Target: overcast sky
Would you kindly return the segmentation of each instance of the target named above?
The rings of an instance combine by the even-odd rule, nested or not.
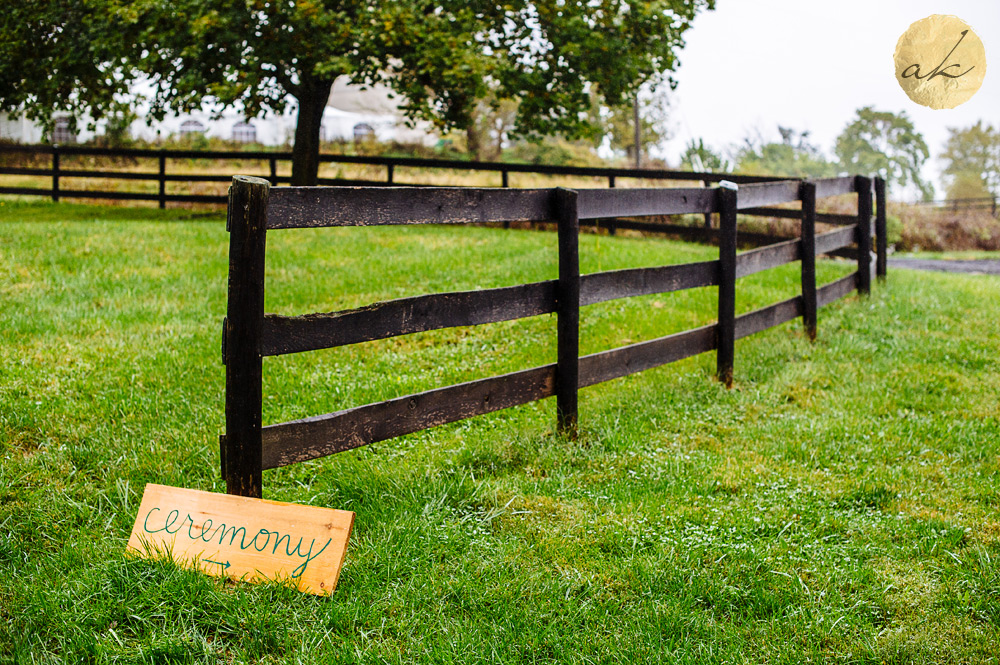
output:
[[[688,140],[699,137],[715,149],[725,149],[760,129],[765,138],[778,140],[777,124],[810,132],[813,142],[831,157],[835,139],[862,106],[873,105],[876,109],[896,112],[905,111],[927,142],[933,156],[924,173],[938,188],[937,196],[943,196],[938,178],[941,166],[937,159],[948,136],[947,127],[967,127],[980,119],[1000,129],[1000,0],[717,0],[716,10],[699,15],[688,32],[676,76],[678,87],[671,94],[671,127],[674,137],[663,145],[663,154],[675,167]],[[932,110],[911,102],[895,80],[893,54],[898,39],[911,23],[932,14],[953,14],[965,20],[985,43],[988,73],[980,90],[970,101],[951,110]]]

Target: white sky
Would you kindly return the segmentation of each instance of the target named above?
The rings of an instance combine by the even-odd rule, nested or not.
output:
[[[967,127],[980,119],[1000,129],[1000,0],[717,0],[716,10],[700,14],[686,34],[687,45],[680,53],[680,65],[675,75],[679,85],[671,95],[670,124],[674,137],[663,145],[662,155],[675,167],[689,139],[700,138],[717,150],[728,148],[759,129],[766,139],[778,140],[778,124],[811,133],[811,140],[832,158],[835,139],[862,106],[872,105],[878,110],[905,111],[930,148],[931,158],[923,171],[943,196],[939,179],[941,165],[937,159],[948,136],[947,127]],[[898,38],[912,22],[933,14],[953,14],[968,22],[983,41],[987,57],[987,73],[981,89],[971,100],[952,110],[931,110],[910,101],[895,80],[893,54]]]

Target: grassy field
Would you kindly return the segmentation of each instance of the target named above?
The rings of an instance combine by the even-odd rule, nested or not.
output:
[[[896,272],[867,299],[850,298],[820,310],[819,339],[811,345],[796,321],[737,343],[735,388],[728,392],[713,379],[714,353],[582,391],[580,439],[571,443],[554,435],[554,404],[547,400],[265,474],[265,497],[357,511],[357,520],[340,586],[330,599],[303,595],[277,585],[227,584],[167,565],[129,559],[122,554],[146,482],[220,491],[217,437],[223,426],[223,376],[219,345],[225,295],[227,237],[219,214],[11,202],[0,202],[0,629],[0,662],[191,663],[620,663],[996,663],[1000,652],[1000,362],[997,355],[998,278]],[[427,227],[272,232],[269,236],[268,311],[292,314],[337,309],[403,295],[511,284],[556,276],[554,233]],[[555,318],[429,333],[265,362],[265,424],[554,361]],[[713,321],[715,290],[701,290],[589,306],[581,312],[583,354]],[[583,272],[710,259],[717,250],[661,240],[584,235],[580,240]],[[797,292],[795,264],[740,280],[737,310],[746,311]],[[850,271],[848,263],[820,264],[822,282]]]

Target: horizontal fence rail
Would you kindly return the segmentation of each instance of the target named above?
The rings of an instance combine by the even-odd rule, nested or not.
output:
[[[0,176],[25,176],[51,178],[49,188],[0,185],[0,194],[31,195],[49,197],[56,201],[65,198],[128,200],[157,202],[162,209],[169,203],[227,203],[227,196],[219,194],[167,193],[167,183],[211,183],[230,182],[231,176],[214,173],[167,173],[168,160],[233,161],[257,161],[267,165],[269,173],[260,175],[273,186],[292,183],[289,175],[279,174],[279,165],[292,164],[292,153],[288,151],[238,151],[126,149],[54,145],[0,145],[0,155],[27,155],[50,158],[50,167],[44,168],[0,165]],[[436,159],[319,154],[319,163],[381,167],[385,169],[385,180],[349,178],[318,178],[318,185],[357,186],[380,186],[398,184],[410,187],[427,187],[414,183],[396,183],[397,169],[416,169],[423,172],[448,170],[500,174],[496,187],[508,188],[510,174],[533,174],[555,176],[577,176],[607,179],[608,188],[614,188],[620,179],[674,181],[695,181],[707,185],[724,180],[745,184],[771,182],[779,178],[771,176],[646,169],[564,166]],[[61,167],[61,157],[102,157],[117,160],[156,160],[158,170],[139,172],[110,168],[106,170]],[[158,192],[121,191],[114,189],[68,189],[59,182],[66,178],[157,182]]]
[[[909,204],[914,205],[930,207],[942,212],[946,211],[989,210],[996,217],[998,213],[997,197],[977,197],[973,198],[966,198],[944,199],[925,201],[919,201]]]
[[[510,173],[606,178],[610,189],[621,179],[697,182],[705,187],[684,189],[680,194],[664,188],[642,190],[646,193],[626,198],[603,196],[601,190],[582,190],[580,226],[606,228],[611,234],[624,230],[671,235],[693,242],[718,243],[720,231],[708,222],[715,211],[714,193],[707,187],[724,179],[744,185],[763,184],[754,194],[749,189],[740,204],[740,214],[797,219],[802,211],[764,207],[777,195],[779,199],[794,188],[795,179],[733,174],[647,169],[559,166],[411,158],[374,157],[324,154],[319,156],[320,163],[385,167],[385,180],[338,177],[317,179],[320,186],[357,187],[379,187],[396,184],[410,192],[429,185],[395,182],[396,169],[411,169],[426,173],[463,171],[501,174],[497,187],[508,188]],[[278,166],[290,164],[293,153],[276,151],[224,151],[125,149],[51,145],[0,145],[0,194],[52,197],[53,201],[77,199],[157,202],[162,209],[169,203],[222,204],[228,200],[225,194],[186,191],[202,183],[230,182],[231,176],[214,173],[167,173],[171,160],[196,160],[206,162],[225,160],[256,161],[267,166],[268,175],[261,175],[273,186],[291,182],[290,176],[279,173]],[[275,221],[268,228],[299,227],[303,219],[296,219],[295,206],[301,214],[315,203],[306,199],[315,188],[293,188],[300,190],[286,201],[287,210],[270,210]],[[156,170],[136,172],[114,168],[69,168],[60,161],[69,158],[81,159],[144,160],[156,163]],[[449,215],[456,210],[439,211],[425,210],[424,223],[487,223],[496,219],[487,208],[474,207],[476,214]],[[705,216],[706,226],[680,225],[634,218],[654,215],[699,214]],[[816,181],[820,197],[853,192],[852,178],[832,178]],[[3,155],[24,155],[51,159],[50,167],[2,166]],[[536,222],[546,218],[546,212],[525,201],[522,213],[504,218],[505,228],[514,222]],[[787,239],[764,233],[740,232],[740,244],[765,245]],[[156,191],[136,191],[104,186],[105,181],[157,183]],[[816,222],[849,226],[854,221],[852,216],[820,212]],[[25,186],[24,177],[49,179],[49,187]],[[5,186],[3,176],[21,177],[22,182]],[[99,181],[95,187],[82,187],[80,183],[88,178]],[[312,220],[311,226],[324,226],[335,220]]]
[[[261,496],[263,471],[336,453],[463,419],[555,396],[558,430],[571,437],[577,432],[577,390],[713,350],[717,352],[717,376],[728,384],[733,379],[734,341],[801,317],[811,338],[815,336],[817,310],[856,290],[864,294],[870,287],[872,233],[878,249],[884,246],[882,182],[858,176],[809,182],[789,181],[684,189],[531,190],[446,188],[272,188],[267,180],[237,175],[231,188],[227,228],[230,234],[230,267],[227,315],[223,323],[223,359],[226,365],[226,433],[220,437],[221,467],[229,493]],[[265,244],[268,230],[320,227],[513,221],[534,220],[558,225],[559,278],[553,280],[481,290],[419,295],[343,311],[283,317],[263,313]],[[558,362],[439,388],[299,420],[262,426],[261,358],[341,346],[450,327],[482,325],[554,313],[557,318]],[[720,259],[686,264],[579,274],[578,239],[580,220],[596,220],[611,215],[648,216],[716,212],[720,219]],[[705,287],[719,288],[719,319],[713,324],[579,357],[579,308],[612,300]],[[737,253],[737,212],[800,201],[801,237]],[[734,311],[737,279],[795,261],[801,262],[801,295],[737,316]],[[816,235],[816,198],[856,193],[858,213],[849,225]],[[858,268],[847,276],[821,286],[815,282],[815,256],[853,246]],[[872,222],[875,201],[879,203],[874,226]]]

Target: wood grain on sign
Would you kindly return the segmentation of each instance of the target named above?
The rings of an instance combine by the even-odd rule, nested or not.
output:
[[[251,582],[270,580],[289,581],[304,593],[330,594],[336,587],[354,520],[353,512],[157,485],[147,484],[126,551],[151,558],[169,555],[178,563],[211,575]]]

